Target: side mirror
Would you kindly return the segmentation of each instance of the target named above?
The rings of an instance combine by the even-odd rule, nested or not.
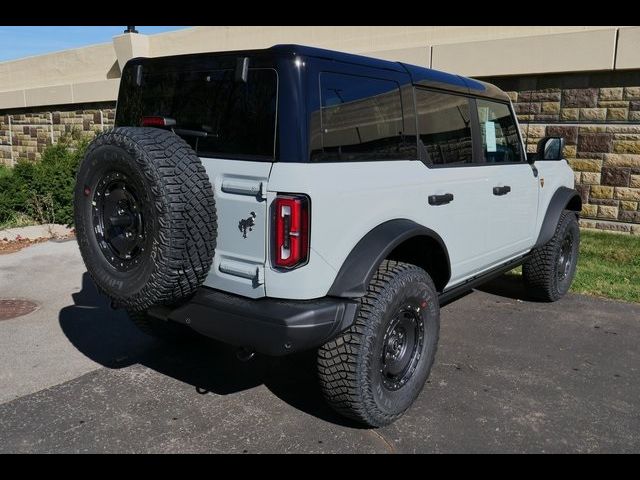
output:
[[[537,143],[537,152],[534,158],[538,161],[555,161],[563,159],[565,142],[564,137],[544,137]]]

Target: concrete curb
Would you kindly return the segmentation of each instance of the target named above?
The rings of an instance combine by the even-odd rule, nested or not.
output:
[[[27,239],[28,240],[34,240],[42,238],[60,238],[67,237],[75,233],[73,229],[61,224],[44,224],[42,225],[37,225],[0,230],[0,241],[8,242]]]

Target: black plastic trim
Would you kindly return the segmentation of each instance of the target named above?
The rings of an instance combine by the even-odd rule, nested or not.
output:
[[[354,298],[364,296],[370,281],[381,262],[399,245],[406,240],[418,236],[424,236],[434,239],[445,253],[447,269],[446,277],[443,286],[447,283],[450,276],[450,262],[448,252],[442,238],[434,231],[411,220],[405,219],[399,219],[386,222],[373,229],[360,240],[349,254],[340,269],[327,295],[338,297]]]
[[[428,203],[433,206],[442,205],[448,204],[452,202],[454,198],[454,195],[450,193],[445,193],[447,194],[437,195],[430,195],[428,198]]]
[[[355,319],[358,307],[357,301],[327,297],[313,300],[285,300],[268,298],[250,299],[202,286],[190,301],[181,306],[174,308],[160,306],[151,308],[147,313],[156,318],[173,321],[187,325],[202,335],[230,344],[247,348],[270,356],[281,356],[318,347],[350,326]]]
[[[525,262],[530,256],[530,252],[524,255],[504,263],[489,271],[471,278],[458,285],[452,287],[439,294],[439,301],[441,306],[450,302],[460,296],[476,287],[513,269]]]
[[[566,187],[559,187],[552,197],[546,212],[540,231],[538,238],[533,248],[546,244],[552,238],[563,210],[565,210],[568,204],[576,197],[578,205],[577,213],[582,209],[582,201],[578,192],[574,189]]]

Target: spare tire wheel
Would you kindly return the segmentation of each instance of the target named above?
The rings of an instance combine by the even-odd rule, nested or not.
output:
[[[206,278],[212,263],[216,244],[216,212],[213,191],[206,172],[199,158],[186,142],[172,132],[154,128],[119,127],[96,137],[89,146],[77,174],[74,202],[76,236],[84,263],[98,288],[112,300],[116,306],[135,311],[143,311],[154,305],[166,305],[176,303],[194,293]]]

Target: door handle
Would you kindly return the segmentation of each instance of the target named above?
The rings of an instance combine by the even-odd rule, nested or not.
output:
[[[447,194],[437,195],[431,195],[428,197],[428,201],[430,205],[441,205],[450,203],[454,199],[454,195],[450,193],[445,193]]]
[[[501,186],[503,187],[495,186],[497,187],[493,187],[493,194],[497,196],[505,195],[511,191],[511,187],[509,186]]]

